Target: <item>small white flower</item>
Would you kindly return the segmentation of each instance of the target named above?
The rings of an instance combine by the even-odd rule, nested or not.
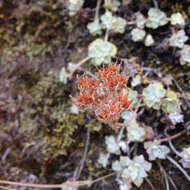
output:
[[[165,159],[167,154],[171,151],[169,149],[168,147],[164,145],[160,145],[160,142],[156,140],[155,140],[153,141],[152,141],[144,143],[144,146],[149,156],[149,160],[155,160],[156,158]]]

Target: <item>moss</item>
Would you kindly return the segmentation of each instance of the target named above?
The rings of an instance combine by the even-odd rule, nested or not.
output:
[[[183,3],[181,3],[177,2],[176,4],[172,5],[172,7],[171,8],[173,13],[179,12],[183,15],[184,19],[187,19],[188,17],[187,13],[188,15],[188,12],[186,12],[186,7],[185,9]]]
[[[59,156],[62,155],[67,155],[67,149],[69,149],[69,148],[75,140],[72,137],[74,133],[77,128],[77,125],[75,124],[76,120],[73,124],[73,120],[72,115],[63,113],[64,112],[60,111],[57,116],[57,122],[56,126],[52,129],[51,133],[50,133],[43,138],[44,144],[43,149],[43,153],[45,157],[46,160],[53,160]]]
[[[28,147],[25,155],[29,154],[34,159],[41,163],[43,168],[46,161],[50,162],[56,159],[58,156],[67,154],[67,150],[70,150],[75,141],[74,135],[76,131],[78,126],[84,125],[85,123],[84,115],[82,114],[75,115],[71,114],[69,109],[71,105],[69,94],[68,89],[69,91],[68,84],[66,89],[63,84],[58,81],[57,74],[52,72],[44,76],[39,79],[35,86],[28,90],[30,97],[25,103],[24,111],[20,115],[20,124],[19,133],[23,136],[27,143],[32,142],[37,145],[40,149],[41,155],[35,153],[35,146]]]
[[[29,56],[36,56],[48,54],[53,54],[53,48],[59,46],[60,42],[64,40],[64,35],[63,34],[67,33],[67,30],[64,30],[64,26],[63,19],[65,12],[65,8],[62,4],[52,0],[45,1],[40,3],[25,3],[14,0],[12,1],[7,1],[0,4],[0,8],[1,12],[0,17],[0,41],[1,45],[0,49],[1,51],[1,56],[6,56],[5,51],[7,49],[12,52],[12,47],[18,47],[22,46],[22,53],[25,53]]]

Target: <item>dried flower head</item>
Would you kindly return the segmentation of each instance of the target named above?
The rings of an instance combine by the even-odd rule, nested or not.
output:
[[[78,107],[81,111],[88,110],[93,110],[100,121],[107,124],[115,130],[117,130],[118,126],[117,123],[120,117],[120,115],[124,110],[128,110],[133,100],[129,100],[129,90],[127,87],[128,78],[120,73],[120,65],[110,64],[106,69],[105,67],[99,70],[98,71],[98,79],[91,79],[87,76],[82,77],[77,80],[79,91],[80,89],[80,95],[74,99],[74,100]]]

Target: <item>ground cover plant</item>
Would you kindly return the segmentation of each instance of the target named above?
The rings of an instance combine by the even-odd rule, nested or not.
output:
[[[0,189],[14,190],[49,189],[75,190],[80,189],[109,189],[132,190],[138,189],[163,190],[187,190],[190,186],[190,50],[189,29],[190,1],[130,0],[74,0],[20,1],[0,1],[0,40],[1,44],[0,63],[0,149],[1,153],[0,170]]]

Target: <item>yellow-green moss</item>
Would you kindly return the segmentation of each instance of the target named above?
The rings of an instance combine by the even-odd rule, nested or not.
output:
[[[172,5],[171,8],[173,13],[179,12],[183,15],[184,19],[187,19],[188,17],[186,10],[187,10],[186,7],[184,8],[183,4],[178,2],[177,3]]]
[[[0,52],[0,56],[6,56],[6,51],[7,49],[12,52],[14,52],[13,48],[18,46],[17,51],[21,51],[27,55],[31,57],[39,56],[40,55],[53,54],[53,49],[59,45],[61,41],[64,41],[64,34],[68,32],[65,28],[63,20],[64,14],[66,13],[66,9],[63,5],[65,4],[55,1],[51,0],[43,1],[40,3],[30,3],[28,4],[14,0],[12,1],[5,1],[0,4],[0,45],[1,43]]]
[[[65,84],[60,83],[56,73],[51,72],[45,76],[41,77],[37,84],[29,90],[31,98],[28,101],[25,110],[21,115],[21,123],[20,132],[26,136],[32,136],[33,140],[41,140],[41,148],[43,156],[43,161],[48,160],[48,161],[56,159],[58,156],[67,154],[67,150],[71,149],[71,147],[75,140],[73,136],[78,126],[84,126],[86,121],[83,114],[73,115],[70,111],[71,101],[69,95],[70,95],[64,85]]]
[[[66,114],[61,111],[60,111],[57,116],[57,121],[58,119],[56,126],[54,126],[51,132],[43,138],[44,144],[43,149],[43,153],[45,157],[45,159],[50,160],[52,160],[56,158],[61,155],[67,155],[67,149],[69,149],[69,148],[75,140],[72,137],[74,133],[77,128],[77,125],[75,124],[76,120],[73,124],[73,119],[71,114]]]

